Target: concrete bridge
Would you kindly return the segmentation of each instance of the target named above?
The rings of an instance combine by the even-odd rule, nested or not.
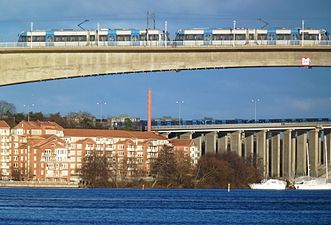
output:
[[[331,158],[331,122],[305,122],[303,123],[282,123],[248,124],[237,124],[203,125],[153,127],[152,129],[161,133],[170,138],[193,139],[203,153],[210,153],[231,151],[235,151],[240,156],[245,157],[256,156],[261,162],[266,177],[282,177],[291,179],[295,177],[308,175],[308,160],[310,167],[310,174],[313,176],[320,176],[325,174],[326,160],[330,166]]]
[[[227,46],[163,47],[134,46],[132,47],[49,47],[25,48],[0,48],[0,86],[22,83],[48,80],[88,76],[142,72],[169,71],[245,67],[298,67],[302,66],[302,58],[310,58],[309,66],[314,67],[326,67],[331,66],[331,46],[239,46],[233,47]]]

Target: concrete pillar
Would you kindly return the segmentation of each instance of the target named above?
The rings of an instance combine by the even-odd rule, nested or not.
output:
[[[321,131],[319,131],[318,138],[319,136],[318,147],[318,166],[319,168],[322,164],[322,162],[324,162],[322,150],[323,148],[324,150],[323,141],[324,136],[322,136],[323,132]]]
[[[252,157],[254,154],[254,133],[252,132],[245,132],[245,158],[249,157],[250,156]]]
[[[331,165],[331,130],[327,130],[325,136],[326,134],[326,142],[327,148],[326,146],[327,150],[326,150],[327,152],[327,158],[328,156],[327,160],[329,165]],[[325,158],[324,161],[325,163]],[[324,154],[325,156],[325,153]]]
[[[296,168],[296,176],[305,176],[307,175],[306,170],[307,166],[306,150],[307,136],[306,131],[298,131],[297,142],[297,149]]]
[[[293,178],[294,176],[294,174],[292,174],[293,169],[292,166],[292,159],[293,161],[292,154],[292,132],[291,130],[287,130],[283,132],[283,148],[282,163],[282,167],[283,177],[288,178]]]
[[[200,136],[196,136],[198,137],[193,137],[194,144],[196,145],[199,151],[201,157],[202,155],[202,137]]]
[[[205,135],[205,152],[206,154],[211,153],[216,153],[216,144],[217,136],[217,132],[210,132]]]
[[[310,166],[310,174],[312,177],[316,177],[319,175],[318,172],[318,144],[319,140],[318,135],[319,131],[316,129],[314,130],[310,130],[309,133],[309,162],[308,162]]]
[[[257,156],[258,160],[260,160],[262,165],[263,173],[264,177],[268,177],[269,173],[268,172],[268,156],[266,136],[266,130],[263,130],[256,133],[256,140]]]
[[[189,133],[184,133],[179,135],[179,139],[185,139],[185,140],[189,139],[193,139],[193,133],[191,132],[187,132]]]
[[[280,177],[280,133],[278,132],[273,132],[271,138],[271,176],[274,177]]]
[[[228,151],[228,134],[223,132],[220,132],[218,136],[218,140],[217,138],[218,144],[218,152],[220,153],[224,153]]]
[[[296,132],[294,131],[292,131],[292,142],[291,157],[292,161],[291,159],[291,168],[292,166],[291,174],[292,176],[290,177],[295,178],[296,176],[296,151],[297,141]]]
[[[240,157],[242,156],[242,152],[241,137],[241,131],[238,131],[231,133],[231,151],[233,151],[237,153]]]

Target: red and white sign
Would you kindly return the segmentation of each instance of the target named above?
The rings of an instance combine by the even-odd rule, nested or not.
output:
[[[302,60],[302,66],[307,67],[311,66],[310,65],[310,58],[306,57],[303,57]]]

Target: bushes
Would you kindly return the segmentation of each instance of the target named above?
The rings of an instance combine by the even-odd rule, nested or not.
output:
[[[261,177],[259,167],[255,162],[255,161],[250,158],[245,160],[246,159],[241,158],[236,154],[232,152],[229,152],[221,154],[209,154],[202,157],[199,162],[196,169],[196,183],[195,187],[222,188],[226,188],[229,182],[233,187],[242,188],[247,188],[249,183],[257,182],[261,180]]]

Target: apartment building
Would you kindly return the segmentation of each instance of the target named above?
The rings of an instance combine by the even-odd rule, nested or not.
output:
[[[158,158],[158,152],[166,145],[173,145],[175,150],[191,157],[192,163],[197,163],[197,160],[200,155],[193,141],[187,140],[172,140],[171,142],[166,138],[153,132],[126,131],[120,130],[75,129],[65,129],[53,122],[23,121],[12,129],[4,122],[0,120],[1,166],[1,173],[2,179],[30,180],[54,182],[79,182],[80,172],[85,156],[89,154],[93,151],[97,151],[110,157],[112,168],[118,176],[125,177],[145,176],[149,174],[152,160]]]
[[[1,145],[0,152],[0,178],[2,179],[6,179],[9,177],[10,173],[10,162],[11,160],[10,155],[11,151],[10,134],[10,126],[4,121],[0,121],[0,147]]]
[[[200,152],[198,148],[195,144],[193,140],[189,139],[172,139],[171,142],[170,142],[173,147],[174,151],[178,153],[181,157],[189,157],[191,161],[191,164],[195,165],[197,164],[200,157]]]
[[[157,153],[164,145],[168,145],[169,143],[168,139],[160,135],[150,132],[127,131],[119,130],[106,130],[84,129],[64,129],[64,139],[67,144],[70,158],[70,176],[72,182],[77,182],[79,178],[79,170],[81,169],[84,156],[88,154],[91,151],[99,151],[111,157],[113,168],[119,176],[133,176],[139,173],[149,174],[151,158],[157,158]]]

